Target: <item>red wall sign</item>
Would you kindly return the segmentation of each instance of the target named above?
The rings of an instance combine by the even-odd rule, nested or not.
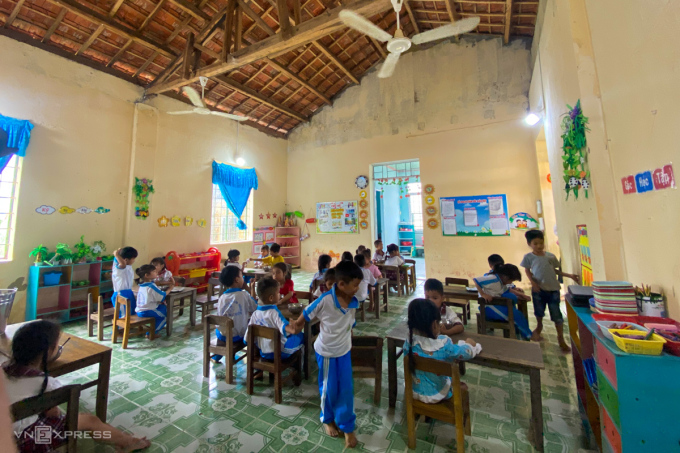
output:
[[[670,187],[675,188],[674,174],[673,172],[672,163],[661,168],[654,170],[653,175],[653,181],[655,190],[665,189]]]
[[[635,178],[632,174],[623,178],[622,179],[623,193],[625,194],[629,194],[636,193],[636,189]]]

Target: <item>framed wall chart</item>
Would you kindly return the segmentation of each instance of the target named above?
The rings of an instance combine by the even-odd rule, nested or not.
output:
[[[325,202],[317,203],[316,217],[317,219],[317,233],[324,234],[351,234],[358,233],[358,224],[357,201],[338,201],[336,202]]]
[[[510,236],[510,231],[508,217],[507,199],[505,193],[496,195],[488,195],[457,197],[440,197],[440,216],[443,236]]]

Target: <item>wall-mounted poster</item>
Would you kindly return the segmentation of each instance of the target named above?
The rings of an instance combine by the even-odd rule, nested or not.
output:
[[[584,286],[592,286],[593,278],[589,240],[586,225],[577,225],[578,240],[579,246],[579,251],[581,266],[581,284]]]
[[[268,244],[274,242],[275,236],[275,231],[274,227],[255,227],[253,230],[253,246],[252,251],[253,255],[260,255],[262,246],[265,244]]]
[[[443,236],[510,236],[507,201],[505,194],[490,195],[459,197],[440,197],[440,216]]]
[[[351,234],[358,233],[357,201],[339,201],[337,202],[327,202],[317,203],[316,217],[317,219],[317,233],[324,234]]]

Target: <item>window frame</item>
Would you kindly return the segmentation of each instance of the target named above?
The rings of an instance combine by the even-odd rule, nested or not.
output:
[[[23,159],[19,156],[14,154],[0,176],[0,184],[9,183],[13,185],[10,196],[4,197],[0,191],[0,199],[9,199],[9,211],[6,213],[0,213],[0,216],[4,215],[8,215],[9,219],[7,223],[7,228],[0,228],[0,231],[7,229],[5,238],[7,243],[0,243],[0,247],[6,244],[6,250],[5,255],[0,250],[0,262],[11,262],[13,259],[14,246],[16,237],[16,225],[21,178]],[[13,175],[5,181],[7,173],[11,168]]]
[[[237,221],[236,217],[228,208],[217,184],[212,184],[213,188],[211,199],[210,236],[210,245],[219,245],[250,242],[254,239],[252,237],[253,209],[254,190],[251,191],[245,208],[242,217],[247,226],[247,230],[238,230],[235,225]],[[224,228],[228,231],[222,231],[221,236],[223,240],[216,240],[214,231],[216,214],[216,209],[221,209],[224,213],[224,225],[220,225],[220,231]],[[230,234],[230,229],[232,234],[236,232],[239,236],[233,240],[229,240]],[[221,203],[223,206],[216,206],[216,203]],[[244,237],[240,235],[243,233]]]

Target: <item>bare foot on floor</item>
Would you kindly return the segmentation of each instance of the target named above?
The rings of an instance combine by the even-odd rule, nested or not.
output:
[[[571,348],[564,342],[563,342],[559,345],[562,352],[567,353],[571,352]]]
[[[335,424],[336,423],[325,424],[324,422],[323,426],[326,433],[328,435],[332,437],[339,437],[340,433],[340,432],[338,428]]]
[[[353,448],[357,445],[358,441],[354,433],[352,432],[350,433],[345,433],[345,444],[346,448]]]
[[[140,438],[132,438],[126,447],[120,448],[115,451],[123,453],[129,453],[134,451],[141,450],[145,449],[151,446],[151,442],[145,437]]]
[[[535,341],[536,342],[540,341],[544,341],[544,339],[541,334],[534,332],[533,332],[531,337],[531,341]]]

